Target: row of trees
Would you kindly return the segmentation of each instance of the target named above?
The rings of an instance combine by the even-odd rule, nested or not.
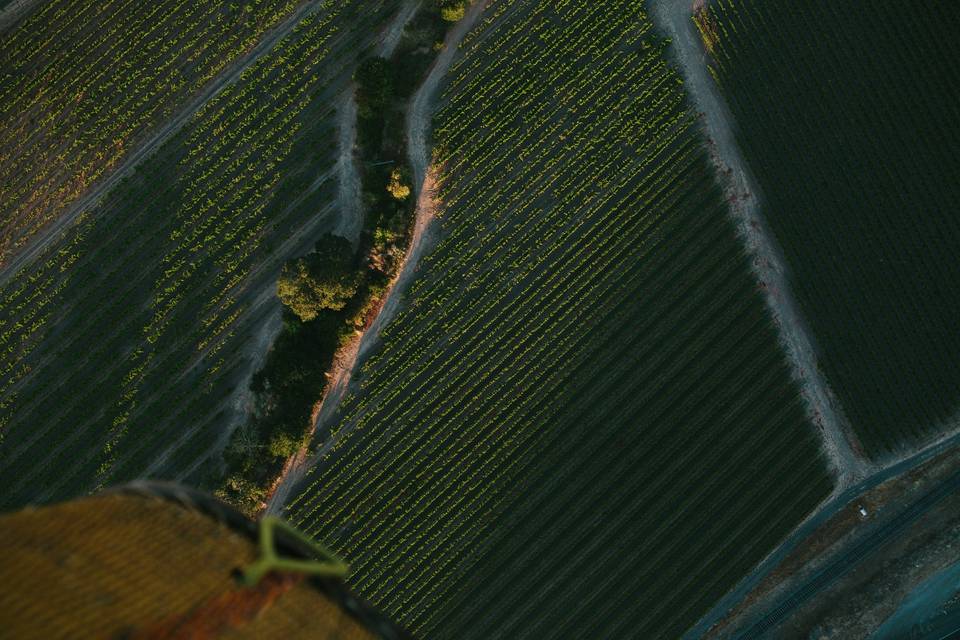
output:
[[[284,306],[284,328],[273,346],[263,369],[255,375],[251,387],[256,399],[255,416],[236,432],[226,453],[228,474],[219,494],[247,512],[254,513],[266,497],[267,488],[288,458],[309,442],[312,408],[326,386],[326,376],[338,348],[354,338],[369,322],[390,281],[399,268],[409,242],[415,206],[406,154],[403,124],[407,102],[439,50],[448,24],[462,14],[465,3],[439,0],[422,9],[411,22],[392,58],[371,57],[361,62],[353,76],[358,117],[357,155],[361,173],[364,222],[357,248],[347,240],[329,233],[319,240],[310,254],[286,262],[277,281],[277,294]]]

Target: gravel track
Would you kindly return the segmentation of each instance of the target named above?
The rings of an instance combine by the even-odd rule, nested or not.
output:
[[[338,220],[332,233],[347,239],[356,247],[359,241],[362,224],[361,184],[355,151],[357,132],[357,106],[354,96],[354,84],[351,83],[343,95],[338,98],[337,106],[338,156],[336,169],[338,178]]]
[[[685,86],[693,104],[700,114],[712,161],[723,184],[739,234],[752,258],[751,265],[776,325],[781,343],[806,405],[808,415],[817,427],[825,455],[837,479],[837,493],[864,478],[877,469],[866,458],[838,400],[821,374],[817,361],[816,343],[799,309],[788,284],[788,270],[781,251],[761,214],[757,186],[736,144],[733,121],[708,70],[706,55],[692,19],[693,7],[689,0],[654,0],[651,4],[651,13],[656,23],[672,40],[671,51],[685,79]]]
[[[338,156],[337,171],[339,180],[338,203],[340,215],[333,233],[349,240],[356,248],[358,244],[363,224],[360,171],[355,153],[357,134],[357,105],[355,99],[355,85],[351,83],[337,101]],[[375,51],[377,57],[389,57],[396,48],[406,26],[415,15],[421,4],[421,0],[414,0],[406,3],[383,33]]]
[[[672,41],[671,50],[684,77],[687,92],[700,115],[711,157],[725,189],[738,230],[752,258],[752,267],[775,321],[780,339],[812,420],[817,427],[823,443],[823,448],[838,480],[832,495],[797,526],[793,532],[713,607],[683,638],[700,638],[724,613],[749,594],[752,588],[778,565],[788,553],[819,526],[862,493],[893,477],[906,473],[937,454],[960,445],[960,413],[950,432],[924,447],[915,449],[888,461],[874,462],[867,460],[838,400],[821,374],[817,364],[816,344],[788,286],[788,271],[781,251],[761,215],[757,186],[736,145],[733,121],[708,70],[707,57],[691,17],[697,3],[690,0],[651,0],[651,13],[657,25]]]
[[[3,33],[15,26],[19,21],[25,17],[39,4],[47,0],[12,0],[0,13],[0,33]]]
[[[249,358],[243,384],[239,384],[232,398],[228,398],[231,410],[237,418],[232,422],[237,423],[252,412],[252,393],[249,388],[249,377],[262,367],[272,343],[282,327],[282,318],[279,306],[274,305],[257,329],[255,338],[247,342],[244,346],[242,357]],[[142,475],[148,478],[162,472],[170,456],[176,452],[183,442],[189,441],[201,426],[197,424],[185,430],[159,454]],[[263,294],[252,304],[248,313],[254,313],[266,304],[272,301],[272,292],[266,291],[271,295],[267,296]],[[232,424],[224,431],[222,440],[227,440],[237,424]],[[216,450],[222,450],[228,442],[219,442]]]
[[[437,206],[436,187],[437,168],[430,165],[428,150],[431,121],[436,91],[452,63],[462,40],[479,19],[487,5],[486,0],[482,0],[472,4],[463,19],[448,32],[443,50],[433,63],[424,82],[411,99],[406,118],[407,151],[414,177],[414,193],[417,198],[414,230],[411,243],[395,281],[390,286],[379,312],[368,329],[337,356],[326,393],[320,404],[314,424],[314,431],[327,423],[335,414],[341,400],[370,350],[379,344],[379,332],[395,315],[404,294],[416,273],[421,258],[437,241],[437,231],[434,224]],[[267,506],[266,514],[280,514],[293,491],[316,461],[331,449],[350,430],[344,429],[335,437],[328,438],[321,448],[311,456],[302,451],[288,462]]]

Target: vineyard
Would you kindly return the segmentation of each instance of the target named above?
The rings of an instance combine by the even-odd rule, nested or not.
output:
[[[146,6],[134,0],[50,0],[0,40],[0,267],[47,225],[58,219],[91,184],[109,172],[150,131],[169,118],[192,96],[197,94],[233,62],[254,47],[263,34],[293,12],[301,0],[272,0],[243,5],[177,0],[156,0]]]
[[[466,38],[436,114],[436,161],[442,169],[440,243],[422,265],[403,310],[383,334],[383,346],[364,364],[355,393],[345,399],[332,425],[318,434],[319,459],[287,513],[294,523],[334,547],[352,566],[351,584],[365,597],[419,636],[449,638],[530,637],[678,637],[830,492],[833,483],[738,238],[678,74],[665,63],[665,48],[639,0],[491,0],[482,24]]]
[[[236,418],[235,391],[247,382],[258,341],[279,310],[275,282],[283,260],[306,253],[321,234],[333,227],[333,134],[330,127],[332,98],[345,89],[359,54],[371,44],[397,2],[316,2],[288,35],[197,111],[190,121],[96,207],[83,211],[76,224],[60,233],[56,243],[0,290],[0,385],[0,480],[3,506],[72,496],[104,485],[144,476],[188,479],[195,485],[219,473],[218,458]],[[200,61],[205,48],[190,49]]]
[[[697,23],[710,52],[711,70],[738,126],[737,141],[759,185],[764,214],[783,249],[792,272],[791,283],[820,348],[821,365],[870,456],[881,460],[957,426],[960,395],[960,290],[955,285],[960,274],[960,222],[955,215],[960,194],[960,113],[957,109],[958,74],[953,63],[960,47],[955,36],[955,14],[950,6],[927,4],[916,9],[888,3],[839,3],[820,0],[805,4],[802,11],[784,1],[716,0]]]

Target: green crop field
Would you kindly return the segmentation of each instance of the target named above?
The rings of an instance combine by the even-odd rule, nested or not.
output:
[[[821,0],[802,4],[764,0],[720,0],[710,3],[710,65],[737,124],[737,141],[759,185],[761,208],[787,257],[792,285],[820,349],[822,367],[870,456],[882,459],[956,424],[960,401],[960,232],[957,210],[960,199],[960,99],[955,9],[945,4],[924,3],[923,8],[891,3],[840,3]]]
[[[362,371],[360,390],[345,400],[331,429],[317,435],[321,456],[287,511],[293,522],[331,545],[352,565],[351,586],[418,635],[432,638],[678,637],[830,492],[833,484],[734,226],[678,74],[666,64],[665,48],[639,0],[495,0],[486,9],[483,25],[467,37],[435,117],[438,160],[442,167],[440,242],[421,267],[403,309]]]
[[[172,116],[181,105],[208,86],[224,69],[252,48],[264,33],[296,10],[299,0],[273,0],[242,6],[213,2],[186,2],[182,0],[153,0],[147,4],[134,0],[50,0],[0,40],[0,266],[29,242],[39,229],[57,219],[90,185],[110,171],[150,131]]]
[[[345,90],[356,59],[397,6],[396,2],[315,2],[294,29],[207,103],[152,157],[58,237],[40,258],[27,265],[0,289],[0,481],[0,504],[5,506],[70,497],[100,486],[146,475],[200,481],[221,470],[217,460],[229,434],[227,424],[236,417],[232,393],[248,375],[263,319],[277,308],[275,283],[282,261],[307,252],[331,223],[331,171],[335,141],[329,124],[333,97]],[[181,2],[174,16],[192,14],[192,4]],[[34,40],[24,39],[26,50],[43,49]]]

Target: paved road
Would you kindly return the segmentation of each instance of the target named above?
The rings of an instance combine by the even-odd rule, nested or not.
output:
[[[960,470],[920,498],[891,520],[878,526],[865,537],[855,543],[842,555],[836,558],[797,588],[759,616],[747,626],[732,636],[738,639],[764,638],[780,622],[787,618],[794,610],[831,585],[846,574],[859,563],[881,548],[884,544],[893,540],[919,518],[946,498],[960,491]]]
[[[881,470],[870,477],[854,485],[827,501],[817,512],[795,531],[749,575],[745,577],[706,614],[683,636],[684,640],[694,640],[700,638],[730,610],[738,604],[798,546],[805,539],[842,509],[861,495],[888,480],[907,473],[924,463],[952,449],[960,447],[960,433],[957,433]]]
[[[946,640],[960,638],[960,608],[952,611],[946,616],[924,624],[920,625],[911,631],[908,640]]]

